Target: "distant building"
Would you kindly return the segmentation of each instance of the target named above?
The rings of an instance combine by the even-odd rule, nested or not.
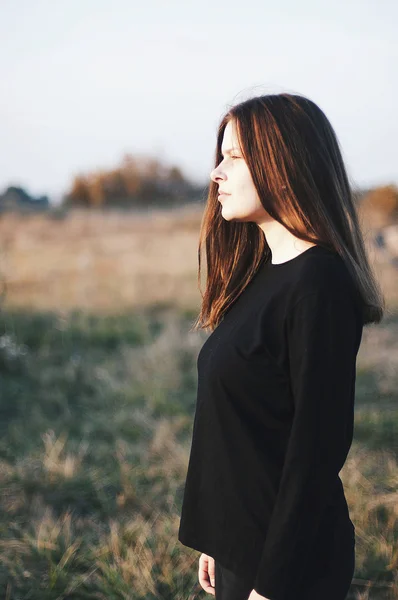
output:
[[[17,211],[26,210],[47,210],[50,206],[49,198],[46,196],[41,196],[37,198],[32,197],[22,188],[14,186],[9,186],[3,194],[0,194],[0,211],[17,210]]]

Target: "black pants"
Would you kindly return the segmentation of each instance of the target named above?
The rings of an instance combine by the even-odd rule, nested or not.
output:
[[[351,544],[345,544],[336,548],[330,568],[330,573],[327,577],[317,578],[316,572],[304,589],[298,590],[295,600],[346,600],[355,569],[355,541]],[[215,600],[247,600],[253,588],[253,581],[245,580],[237,574],[228,569],[215,560]]]

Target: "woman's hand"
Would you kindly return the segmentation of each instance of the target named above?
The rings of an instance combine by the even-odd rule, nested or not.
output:
[[[271,600],[259,594],[253,589],[249,596],[248,600]]]
[[[198,577],[201,587],[208,593],[215,595],[215,562],[214,558],[202,553],[199,559]],[[258,596],[259,599],[263,597]]]
[[[198,577],[200,585],[206,592],[211,594],[215,596],[215,559],[203,553],[202,553],[199,559]],[[259,594],[253,589],[250,594],[248,600],[271,600]]]

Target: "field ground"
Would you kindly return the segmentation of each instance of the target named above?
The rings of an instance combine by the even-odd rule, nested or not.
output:
[[[186,549],[176,539],[191,436],[196,389],[196,357],[207,334],[190,332],[200,301],[196,280],[197,241],[201,214],[189,210],[149,217],[119,213],[108,216],[75,212],[63,220],[40,217],[18,219],[17,215],[3,215],[0,220],[0,270],[6,283],[0,320],[1,433],[0,440],[0,597],[9,600],[84,600],[192,600],[205,597],[197,581],[197,552]],[[356,531],[356,570],[349,600],[396,600],[398,596],[398,288],[396,270],[370,249],[387,297],[389,312],[382,324],[365,328],[358,359],[354,443],[341,475]]]
[[[147,306],[159,302],[169,302],[182,308],[199,309],[200,295],[197,283],[197,256],[198,236],[203,208],[199,204],[179,209],[142,214],[122,211],[100,212],[74,209],[63,218],[50,218],[45,215],[20,216],[15,213],[6,213],[0,216],[0,276],[5,287],[4,307],[68,311],[73,308],[106,313]],[[398,308],[398,269],[388,262],[384,254],[372,244],[373,232],[368,227],[364,232],[370,257],[387,295],[390,307]]]

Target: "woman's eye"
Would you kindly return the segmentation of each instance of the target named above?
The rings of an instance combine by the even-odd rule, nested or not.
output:
[[[240,156],[230,155],[230,158],[233,159],[237,159],[241,158]],[[226,161],[226,157],[223,157],[222,161],[221,161],[222,163],[225,159]]]

